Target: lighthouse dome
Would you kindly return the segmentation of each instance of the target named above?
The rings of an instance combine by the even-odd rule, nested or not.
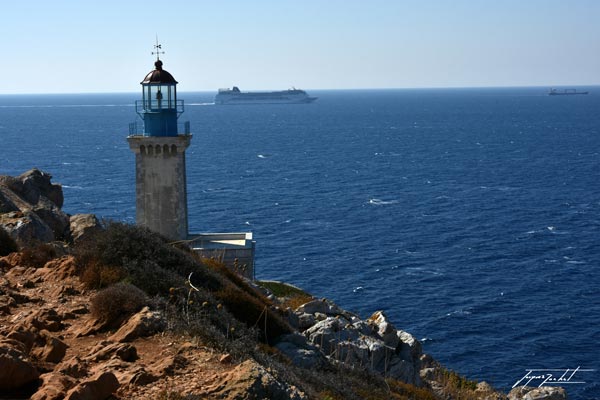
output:
[[[162,68],[163,63],[160,59],[155,62],[155,69],[147,74],[141,84],[176,84],[178,83],[171,74]]]

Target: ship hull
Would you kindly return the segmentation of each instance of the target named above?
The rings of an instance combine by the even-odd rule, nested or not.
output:
[[[586,91],[578,91],[575,89],[565,89],[561,91],[560,91],[556,89],[550,89],[548,95],[552,96],[577,95],[586,95],[590,92]]]
[[[555,93],[549,93],[550,96],[556,96],[573,95],[586,95],[590,92],[557,92]]]

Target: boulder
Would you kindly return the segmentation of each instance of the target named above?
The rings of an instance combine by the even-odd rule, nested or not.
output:
[[[20,344],[19,347],[23,351],[28,353],[34,346],[38,340],[39,336],[39,330],[36,328],[31,326],[24,323],[18,323],[13,326],[10,329],[5,335],[6,339],[14,341]]]
[[[307,314],[315,314],[319,313],[328,316],[332,316],[350,314],[340,308],[334,303],[324,298],[322,299],[316,299],[302,305],[297,308],[296,312],[300,314],[306,313]]]
[[[70,217],[70,234],[72,239],[76,242],[80,241],[85,240],[90,237],[95,233],[101,230],[102,226],[100,222],[94,214],[75,214]]]
[[[103,341],[92,349],[89,356],[85,359],[95,362],[115,357],[123,361],[130,362],[134,361],[138,358],[137,354],[137,350],[133,345],[126,343],[114,343]]]
[[[308,397],[297,388],[279,380],[274,371],[269,371],[253,360],[246,360],[231,370],[220,375],[218,381],[207,388],[207,394],[211,396],[210,398],[229,399],[260,399],[283,400],[301,400]]]
[[[507,398],[510,400],[567,400],[567,394],[564,388],[552,386],[533,387],[525,386],[514,387],[509,393]]]
[[[147,371],[143,366],[137,366],[132,369],[130,369],[120,373],[117,375],[120,383],[124,385],[129,385],[144,386],[156,381],[160,378]]]
[[[81,378],[87,376],[88,372],[87,363],[76,356],[62,362],[56,366],[55,371],[70,376],[74,378]]]
[[[317,321],[314,315],[313,314],[305,313],[304,312],[300,314],[295,314],[293,315],[297,315],[297,325],[299,330],[303,331],[313,326]]]
[[[420,371],[417,369],[418,365],[412,362],[402,359],[398,357],[392,357],[389,365],[387,374],[395,379],[415,385],[419,386],[421,383]]]
[[[416,339],[409,333],[401,330],[397,330],[397,335],[400,341],[398,350],[402,354],[404,359],[408,359],[409,355],[412,359],[417,360],[421,357],[422,353],[422,347],[420,342]]]
[[[32,277],[41,279],[45,281],[58,282],[62,283],[67,279],[77,276],[77,266],[75,262],[75,258],[72,255],[64,256],[60,258],[50,260],[41,268],[36,269]]]
[[[70,236],[70,220],[69,216],[53,203],[49,200],[41,196],[38,202],[33,208],[33,212],[52,230],[56,240],[67,240]]]
[[[188,363],[188,359],[180,354],[175,354],[177,355],[168,356],[162,359],[153,365],[151,369],[154,375],[161,377],[167,375],[171,375],[178,369],[185,367]]]
[[[19,209],[10,198],[9,196],[5,195],[2,189],[0,187],[0,213],[8,213],[10,212],[19,211]]]
[[[324,320],[318,322],[313,326],[304,332],[304,334],[312,344],[318,346],[325,355],[329,355],[335,351],[338,343],[342,341],[355,340],[359,337],[359,333],[352,325],[344,324],[340,318],[329,317]]]
[[[368,320],[368,322],[373,325],[373,329],[381,338],[386,346],[391,347],[395,349],[400,342],[397,332],[396,328],[391,324],[386,316],[383,311],[376,311]]]
[[[65,355],[68,347],[62,340],[54,336],[49,332],[45,330],[42,330],[39,335],[39,340],[41,339],[43,345],[32,350],[32,355],[42,362],[56,363],[61,362]]]
[[[42,381],[41,385],[37,391],[32,395],[31,400],[60,400],[64,399],[68,390],[75,386],[76,380],[71,377],[58,372],[50,372],[40,376],[40,380]]]
[[[64,328],[60,315],[53,309],[38,309],[25,318],[24,322],[23,322],[25,326],[31,326],[36,328],[39,330],[46,330],[51,332],[55,332],[60,330]]]
[[[112,372],[104,372],[88,380],[81,382],[67,393],[65,400],[104,400],[106,399],[119,388],[119,382],[116,377]]]
[[[15,306],[16,306],[16,302],[12,297],[8,295],[3,294],[1,295],[0,296],[0,315],[4,315],[2,314],[9,315],[11,312],[11,308]]]
[[[53,202],[58,208],[62,207],[64,199],[61,185],[51,183],[52,175],[34,168],[17,177],[6,181],[9,188],[26,201],[31,204],[37,204],[39,200],[42,196]]]
[[[27,359],[26,355],[19,350],[5,343],[0,343],[0,391],[7,390],[17,389],[38,379],[39,375],[37,370]]]
[[[166,326],[166,321],[160,312],[156,311],[151,311],[148,307],[144,307],[143,309],[133,316],[112,335],[108,340],[116,342],[127,342],[132,341],[139,337],[149,336],[154,333],[164,330]]]
[[[72,326],[72,332],[75,337],[79,337],[91,335],[95,334],[108,328],[110,321],[103,320],[101,319],[91,318],[81,325],[76,325]]]
[[[4,214],[0,214],[0,224],[12,238],[21,243],[28,243],[34,241],[49,242],[56,239],[52,230],[41,218],[31,211],[26,211],[24,212],[11,212]]]
[[[322,366],[327,363],[326,359],[316,346],[308,343],[306,337],[298,333],[294,333],[281,336],[275,346],[280,351],[290,359],[293,364],[303,368],[312,368]]]
[[[49,242],[58,239],[68,239],[70,235],[70,225],[69,216],[62,211],[63,199],[62,186],[51,183],[51,175],[35,169],[33,169],[17,177],[0,176],[0,223],[12,238],[22,243],[27,243],[33,241]]]

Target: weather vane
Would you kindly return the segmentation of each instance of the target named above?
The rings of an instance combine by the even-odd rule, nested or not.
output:
[[[157,62],[159,59],[159,55],[161,54],[165,54],[165,52],[164,51],[160,51],[162,50],[162,45],[158,43],[158,38],[156,35],[156,43],[154,46],[155,51],[152,52],[152,55],[156,55],[157,57]]]

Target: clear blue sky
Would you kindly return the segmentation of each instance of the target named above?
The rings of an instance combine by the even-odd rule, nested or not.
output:
[[[243,89],[283,89],[293,86],[309,89],[585,85],[600,84],[600,0],[308,0],[156,1],[23,0],[2,2],[2,81],[0,93],[134,92],[139,90],[139,82],[153,67],[152,49],[156,33],[166,53],[162,58],[165,68],[180,82],[179,89],[185,91],[214,90],[235,85]]]

